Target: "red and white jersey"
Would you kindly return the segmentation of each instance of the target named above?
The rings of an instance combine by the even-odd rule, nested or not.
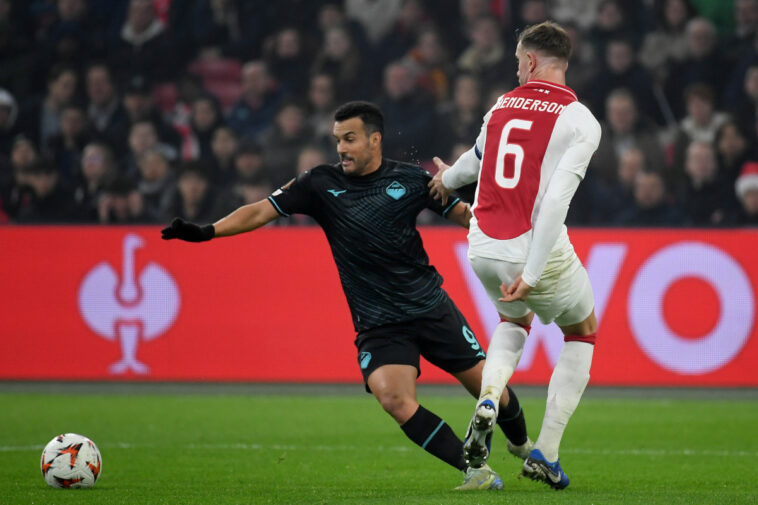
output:
[[[476,142],[475,151],[481,158],[478,184],[469,233],[470,252],[475,255],[516,262],[526,262],[533,237],[533,231],[548,184],[556,170],[564,169],[583,178],[590,158],[597,146],[600,136],[599,125],[590,111],[578,101],[574,92],[568,87],[544,81],[532,80],[502,96],[485,116],[480,134]],[[568,238],[565,225],[561,222],[554,225],[563,227],[548,256],[570,254],[573,250]],[[590,146],[577,161],[576,156],[563,156],[576,143]]]

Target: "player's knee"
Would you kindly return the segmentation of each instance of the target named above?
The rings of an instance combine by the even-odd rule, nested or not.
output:
[[[393,391],[389,391],[377,395],[377,399],[385,411],[394,418],[397,422],[402,424],[413,415],[418,406],[417,402],[412,397]]]

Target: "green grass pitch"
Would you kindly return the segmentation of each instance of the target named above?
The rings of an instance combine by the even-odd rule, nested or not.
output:
[[[730,399],[709,393],[706,398],[673,393],[669,396],[588,395],[579,406],[563,439],[561,461],[572,482],[566,491],[556,492],[541,484],[517,478],[520,462],[506,453],[503,433],[496,433],[490,464],[504,477],[505,491],[454,492],[462,476],[409,442],[371,396],[360,393],[359,385],[343,389],[341,393],[322,394],[283,390],[279,393],[214,392],[210,387],[196,393],[135,391],[129,394],[66,393],[63,385],[60,392],[0,392],[0,476],[0,504],[182,504],[539,504],[707,504],[758,503],[758,397]],[[57,490],[46,486],[38,469],[42,446],[59,432],[78,432],[94,439],[103,455],[103,475],[91,490]],[[456,388],[452,394],[420,391],[420,402],[446,419],[462,436],[475,403]],[[537,436],[544,408],[544,389],[521,395],[531,437]]]

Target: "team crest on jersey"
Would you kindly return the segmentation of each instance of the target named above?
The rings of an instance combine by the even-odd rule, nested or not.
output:
[[[406,189],[403,185],[396,181],[393,181],[386,189],[386,193],[391,197],[396,200],[398,200],[406,194]]]

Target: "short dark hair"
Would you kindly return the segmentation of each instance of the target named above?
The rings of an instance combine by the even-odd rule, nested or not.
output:
[[[715,101],[715,95],[712,87],[704,83],[696,82],[686,87],[684,92],[685,100],[688,101],[692,98],[696,98],[710,103],[713,105]]]
[[[334,120],[338,122],[344,121],[358,116],[364,123],[366,132],[369,135],[374,132],[378,132],[384,137],[384,117],[380,108],[376,105],[370,102],[362,101],[351,101],[340,106],[334,113]]]
[[[564,29],[559,25],[550,21],[545,21],[538,24],[529,26],[519,34],[518,41],[524,47],[541,51],[549,55],[566,60],[570,58],[572,49],[570,38]]]

